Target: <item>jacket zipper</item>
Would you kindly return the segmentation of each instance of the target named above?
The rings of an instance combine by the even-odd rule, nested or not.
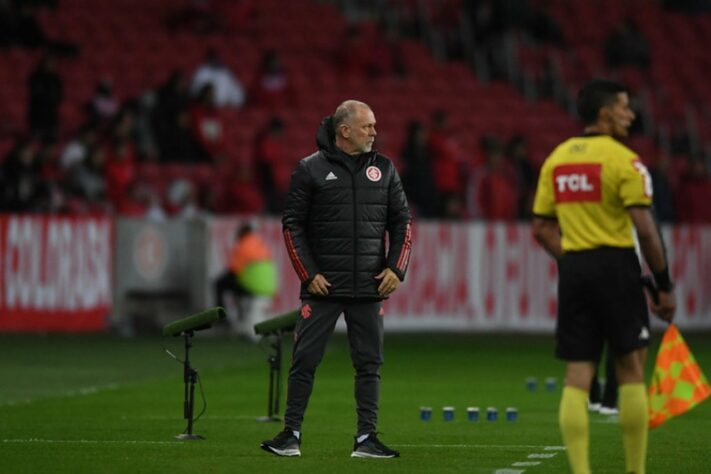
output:
[[[358,229],[357,222],[357,210],[356,187],[356,178],[357,174],[354,174],[349,168],[348,170],[351,175],[351,181],[353,197],[353,271],[353,277],[354,297],[358,298],[359,291],[357,273],[357,244],[358,240],[357,233]]]

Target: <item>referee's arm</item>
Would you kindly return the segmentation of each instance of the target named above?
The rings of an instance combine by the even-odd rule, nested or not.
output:
[[[534,236],[548,254],[557,260],[563,255],[563,251],[561,243],[561,234],[559,225],[557,219],[552,217],[534,216],[532,224],[532,228]]]
[[[651,210],[647,207],[629,207],[628,211],[635,227],[641,250],[647,263],[654,274],[656,283],[659,290],[659,304],[652,307],[653,312],[662,319],[669,322],[673,321],[676,305],[665,250],[660,232]]]

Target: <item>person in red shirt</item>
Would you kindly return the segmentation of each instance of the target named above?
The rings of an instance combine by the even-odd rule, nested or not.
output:
[[[506,162],[501,144],[497,141],[491,141],[485,151],[485,157],[486,161],[482,177],[479,182],[479,188],[477,192],[481,214],[483,218],[490,220],[513,220],[517,218],[519,197],[517,184],[514,174]]]
[[[437,191],[441,197],[442,209],[440,213],[441,217],[451,217],[455,218],[462,217],[464,206],[464,196],[467,179],[467,175],[461,153],[457,144],[452,137],[448,129],[448,117],[445,111],[439,110],[432,114],[432,123],[427,142],[427,149],[432,161]]]
[[[293,89],[289,77],[277,52],[273,50],[269,50],[264,53],[261,61],[261,65],[249,94],[249,100],[252,105],[268,108],[273,110],[280,106],[289,105],[293,105],[294,100]]]
[[[274,116],[263,131],[259,133],[255,142],[255,151],[254,162],[256,174],[268,212],[276,215],[282,212],[284,207],[293,165],[290,161],[287,146],[284,140],[284,124],[280,118]]]
[[[130,186],[135,180],[137,175],[136,162],[136,153],[132,144],[126,140],[118,140],[114,146],[108,154],[105,168],[106,186],[107,196],[114,209],[119,209],[123,200],[127,199]]]

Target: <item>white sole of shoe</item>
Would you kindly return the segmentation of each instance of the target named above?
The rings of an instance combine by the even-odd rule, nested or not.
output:
[[[356,458],[387,459],[396,457],[397,456],[391,455],[379,455],[361,452],[355,451],[351,452],[351,457]]]
[[[615,415],[619,415],[619,410],[615,408],[601,407],[598,413],[602,415],[611,415],[609,416]]]
[[[262,449],[266,451],[270,452],[279,456],[288,457],[297,457],[302,455],[299,449],[283,449],[283,450],[275,448],[271,446],[261,445]]]

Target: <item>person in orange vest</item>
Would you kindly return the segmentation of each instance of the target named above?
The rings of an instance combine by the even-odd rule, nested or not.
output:
[[[253,324],[258,323],[271,297],[275,294],[277,287],[276,271],[270,249],[249,223],[244,223],[238,229],[235,235],[235,242],[231,252],[228,268],[215,282],[215,295],[217,305],[226,309],[229,321],[233,331],[254,338]],[[236,311],[230,311],[225,305],[225,293],[231,293],[235,302]]]

